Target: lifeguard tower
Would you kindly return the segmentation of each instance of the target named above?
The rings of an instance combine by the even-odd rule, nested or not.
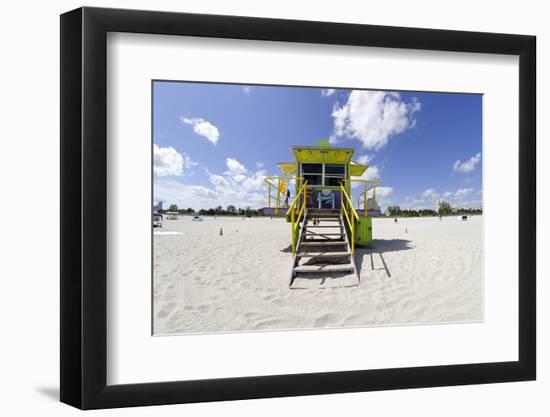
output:
[[[368,245],[372,240],[372,225],[371,216],[380,212],[376,204],[376,187],[381,183],[373,180],[353,179],[362,175],[369,168],[352,160],[354,148],[333,148],[328,141],[321,141],[315,146],[292,146],[294,160],[277,164],[284,176],[264,178],[268,188],[268,210],[277,215],[284,215],[291,226],[291,244],[293,259],[289,284],[291,288],[297,277],[322,279],[326,278],[353,277],[354,286],[360,284],[354,260],[355,245]],[[358,191],[355,208],[352,201],[352,191]],[[294,185],[294,193],[287,199],[287,192]]]

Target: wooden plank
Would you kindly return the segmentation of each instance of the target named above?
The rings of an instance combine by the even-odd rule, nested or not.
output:
[[[321,258],[329,258],[342,257],[349,256],[352,254],[349,252],[301,252],[296,256],[300,257]]]
[[[330,233],[318,232],[320,233],[314,232],[310,232],[306,230],[306,235],[313,236],[342,236],[342,233]]]
[[[329,219],[327,218],[339,219],[340,217],[339,215],[331,214],[316,214],[308,213],[308,219],[315,218],[321,218],[321,219],[325,218]]]
[[[343,241],[328,241],[324,240],[322,241],[316,241],[318,242],[312,241],[310,242],[304,241],[300,243],[300,247],[304,246],[307,247],[331,246],[347,246],[347,242]]]
[[[340,225],[307,225],[306,223],[307,228],[338,228],[343,227]]]
[[[313,273],[330,272],[342,272],[353,271],[353,266],[350,264],[342,264],[338,265],[303,265],[295,267],[294,270],[296,272],[309,272]]]

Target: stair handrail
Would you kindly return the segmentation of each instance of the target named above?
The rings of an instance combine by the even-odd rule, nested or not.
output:
[[[293,257],[296,252],[296,241],[297,231],[299,227],[301,218],[304,213],[306,205],[306,198],[305,191],[307,187],[307,179],[302,185],[299,190],[294,200],[290,206],[287,212],[287,217],[290,213],[291,221],[291,232],[292,252]],[[297,202],[300,206],[300,210],[299,208],[297,217],[296,214]],[[303,197],[300,202],[300,197],[303,195]]]
[[[350,241],[352,257],[354,255],[355,245],[355,223],[359,223],[359,217],[345,188],[342,183],[340,186],[342,195],[341,211],[344,216],[343,216],[347,223],[351,234],[351,243]]]
[[[298,182],[299,185],[302,180],[302,177],[286,177],[272,176],[270,177],[264,177],[264,181],[268,186],[268,208],[274,208],[274,214],[279,216],[279,212],[282,205],[281,202],[284,198],[284,194],[281,190],[282,188],[281,186],[283,182],[285,184],[285,188],[289,187],[290,181],[294,180]],[[276,195],[272,195],[272,189],[276,191]],[[274,207],[272,207],[272,199],[274,202]],[[276,185],[271,181],[276,180]]]
[[[349,196],[343,184],[341,184],[340,187],[344,197],[345,197],[345,202],[347,203],[351,213],[357,222],[359,221],[359,216],[357,212],[353,206],[352,201]]]

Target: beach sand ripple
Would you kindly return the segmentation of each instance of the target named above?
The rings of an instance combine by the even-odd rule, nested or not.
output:
[[[349,287],[337,285],[321,288],[315,285],[302,289],[288,289],[292,257],[290,249],[290,226],[282,219],[258,218],[205,218],[204,222],[194,222],[188,217],[164,222],[163,234],[154,234],[154,279],[153,288],[154,334],[175,334],[338,327],[466,322],[482,321],[483,317],[482,242],[482,216],[477,216],[463,222],[454,217],[442,219],[430,218],[401,219],[395,224],[392,219],[373,219],[374,240],[372,246],[356,249],[355,259],[361,282],[359,286]]]

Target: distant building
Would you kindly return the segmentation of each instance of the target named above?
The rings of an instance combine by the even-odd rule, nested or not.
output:
[[[163,210],[163,201],[159,201],[158,204],[153,206],[153,210],[158,212]]]
[[[367,201],[367,205],[368,215],[372,217],[378,217],[382,215],[382,213],[379,205],[377,203],[375,207],[375,203],[373,198],[372,198],[368,198]]]
[[[276,210],[274,207],[268,208],[270,207],[259,208],[258,212],[263,216],[280,217],[284,217],[285,213],[286,215],[287,209],[285,208],[281,209],[277,215]]]

